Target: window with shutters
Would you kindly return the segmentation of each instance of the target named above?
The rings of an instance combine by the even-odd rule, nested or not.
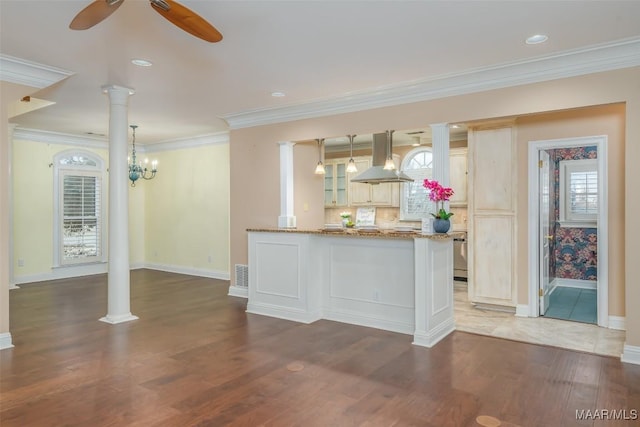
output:
[[[99,262],[103,261],[104,248],[103,241],[103,189],[104,173],[102,160],[96,154],[74,151],[59,153],[55,159],[55,184],[54,191],[55,213],[54,236],[55,246],[54,250],[55,262],[57,266],[85,263]]]
[[[560,196],[559,205],[560,224],[564,227],[597,227],[598,200],[598,180],[597,161],[594,159],[585,159],[583,160],[571,160],[559,162],[559,172],[560,178],[559,182]]]
[[[400,169],[415,181],[402,183],[400,215],[400,220],[413,220],[418,221],[428,216],[433,210],[432,202],[429,201],[428,192],[423,186],[424,179],[431,179],[433,171],[433,158],[431,149],[426,147],[419,147],[409,152],[404,158]]]

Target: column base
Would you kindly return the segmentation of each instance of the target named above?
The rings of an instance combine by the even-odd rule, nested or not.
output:
[[[5,333],[0,333],[0,350],[6,349],[14,347],[12,343],[12,338],[11,334],[9,332]]]
[[[278,228],[296,228],[296,217],[294,216],[279,216],[278,219]]]
[[[132,313],[126,313],[128,314],[120,315],[107,315],[99,319],[99,321],[111,324],[117,324],[139,319],[137,316],[130,314]]]

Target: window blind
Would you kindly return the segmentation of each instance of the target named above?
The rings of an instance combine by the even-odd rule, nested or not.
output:
[[[101,179],[99,175],[90,173],[84,174],[70,173],[63,175],[63,189],[62,200],[63,204],[62,227],[62,247],[63,261],[70,261],[91,258],[97,258],[101,256]]]
[[[596,171],[575,171],[570,173],[570,210],[572,214],[585,215],[596,215],[598,212],[598,180]]]

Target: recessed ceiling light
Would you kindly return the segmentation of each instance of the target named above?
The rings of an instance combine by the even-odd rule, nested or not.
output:
[[[541,34],[537,34],[531,36],[527,38],[525,42],[530,45],[535,44],[539,44],[547,41],[548,40],[548,36]]]
[[[284,92],[276,91],[274,92],[272,92],[271,95],[273,97],[285,97],[285,93]]]
[[[454,124],[450,126],[452,127],[450,128],[456,129],[460,128],[460,126],[456,124]]]
[[[131,62],[135,65],[143,67],[147,67],[152,66],[152,62],[149,61],[144,59],[136,58],[134,59],[132,59]]]

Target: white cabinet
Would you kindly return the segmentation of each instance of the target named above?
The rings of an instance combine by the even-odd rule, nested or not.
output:
[[[515,307],[517,302],[516,297],[516,282],[517,239],[516,226],[517,202],[517,187],[516,183],[517,171],[516,142],[513,129],[509,124],[504,127],[471,129],[469,135],[470,139],[469,150],[470,155],[469,172],[469,217],[472,219],[469,224],[468,269],[468,288],[470,301],[476,304],[482,304]]]
[[[450,187],[454,190],[454,194],[450,200],[450,206],[467,206],[467,148],[452,148],[450,151]]]
[[[333,159],[325,161],[325,174],[324,178],[325,182],[324,191],[324,203],[326,207],[338,207],[347,206],[348,202],[348,183],[346,169],[348,159]]]
[[[349,182],[349,206],[368,206],[395,207],[399,207],[399,183],[385,183],[374,185],[362,183],[357,183]],[[349,181],[354,177],[371,167],[371,158],[354,158],[358,172],[350,174],[348,177]]]

